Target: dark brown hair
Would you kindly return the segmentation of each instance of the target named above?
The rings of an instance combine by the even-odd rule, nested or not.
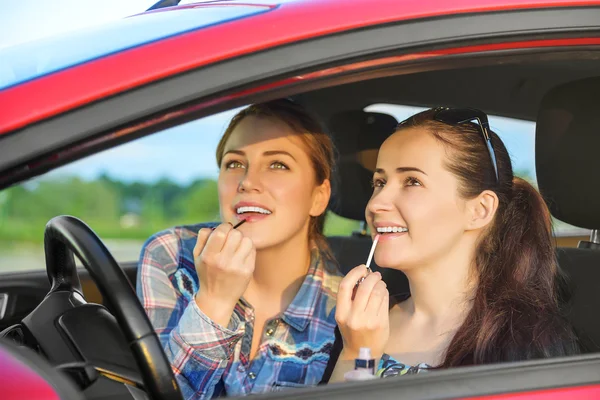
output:
[[[279,99],[271,101],[252,105],[242,110],[234,116],[224,133],[217,147],[216,154],[217,164],[221,166],[226,144],[234,129],[245,117],[252,116],[262,118],[270,118],[282,122],[298,135],[305,147],[306,153],[310,158],[315,174],[315,181],[318,186],[326,180],[331,180],[335,164],[334,147],[332,140],[315,117],[311,116],[302,106],[288,99]],[[326,255],[331,257],[331,253],[323,232],[325,213],[317,217],[311,217],[309,229],[309,239]]]
[[[454,126],[432,120],[430,112],[425,112],[421,118],[415,118],[413,124],[399,128],[423,127],[447,148],[446,168],[456,176],[459,182],[459,195],[466,199],[474,198],[485,190],[491,190],[498,196],[499,204],[493,221],[482,235],[476,249],[474,270],[477,282],[471,309],[450,343],[441,367],[524,360],[574,354],[578,350],[573,330],[561,315],[559,294],[566,284],[557,264],[549,209],[538,191],[527,181],[514,176],[508,151],[496,133],[490,131],[492,144],[496,154],[499,177],[497,183],[492,163],[481,132],[477,125],[469,123]]]

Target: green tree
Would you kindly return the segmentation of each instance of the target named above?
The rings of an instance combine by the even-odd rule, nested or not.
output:
[[[187,194],[177,201],[177,206],[181,213],[181,219],[186,223],[192,223],[214,221],[219,220],[219,212],[218,189],[217,182],[213,180],[204,180],[193,185]]]

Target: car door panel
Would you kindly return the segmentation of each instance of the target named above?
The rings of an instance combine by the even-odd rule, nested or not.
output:
[[[10,326],[18,323],[34,309],[48,293],[50,286],[45,269],[32,271],[3,274],[0,284],[0,331]],[[102,296],[96,285],[86,269],[79,268],[79,277],[86,301],[93,303],[104,304]],[[137,269],[137,262],[124,262],[121,266],[133,288],[135,288]]]

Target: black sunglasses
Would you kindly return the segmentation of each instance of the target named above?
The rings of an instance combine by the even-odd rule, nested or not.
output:
[[[499,178],[496,155],[491,142],[489,131],[489,123],[487,115],[483,111],[470,108],[455,108],[439,107],[422,112],[414,115],[399,124],[398,126],[405,125],[417,120],[421,117],[429,116],[433,120],[451,125],[456,125],[476,121],[487,147],[494,170],[497,183]]]

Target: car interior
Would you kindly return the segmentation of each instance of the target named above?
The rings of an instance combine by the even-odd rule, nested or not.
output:
[[[600,306],[600,237],[600,215],[597,211],[600,188],[593,176],[600,143],[600,85],[598,52],[589,51],[565,51],[538,54],[491,56],[421,66],[412,70],[398,68],[376,69],[362,75],[349,75],[340,82],[323,81],[320,87],[310,90],[300,87],[287,94],[311,110],[324,122],[334,139],[338,153],[338,164],[329,209],[338,216],[364,224],[364,210],[372,191],[370,181],[379,146],[394,130],[399,121],[389,114],[364,110],[370,105],[378,103],[411,105],[419,107],[446,106],[467,106],[481,109],[490,114],[535,122],[535,160],[538,186],[554,217],[568,224],[591,231],[591,236],[556,237],[558,262],[570,285],[562,299],[566,317],[574,326],[584,353],[600,352],[600,324],[595,316]],[[137,268],[136,260],[117,263],[94,234],[76,220],[64,216],[47,225],[45,238],[47,270],[9,273],[0,281],[0,291],[6,298],[0,302],[0,336],[14,343],[33,348],[48,357],[84,391],[86,398],[131,398],[149,374],[155,378],[155,387],[145,389],[153,393],[172,393],[164,379],[169,363],[151,334],[152,329],[139,315],[141,308],[128,284],[135,287]],[[349,235],[328,237],[329,244],[343,273],[365,262],[371,245],[370,235],[363,224]],[[408,281],[402,272],[375,268],[381,270],[391,294],[409,293]],[[137,344],[138,356],[147,358],[147,370],[140,370],[128,347],[133,340]],[[77,269],[69,247],[88,269]],[[72,347],[85,356],[83,362],[72,355]],[[100,377],[91,364],[107,372]],[[60,323],[55,327],[50,320],[58,316]],[[95,346],[98,341],[104,342],[102,348]],[[267,93],[268,98],[282,93]]]

